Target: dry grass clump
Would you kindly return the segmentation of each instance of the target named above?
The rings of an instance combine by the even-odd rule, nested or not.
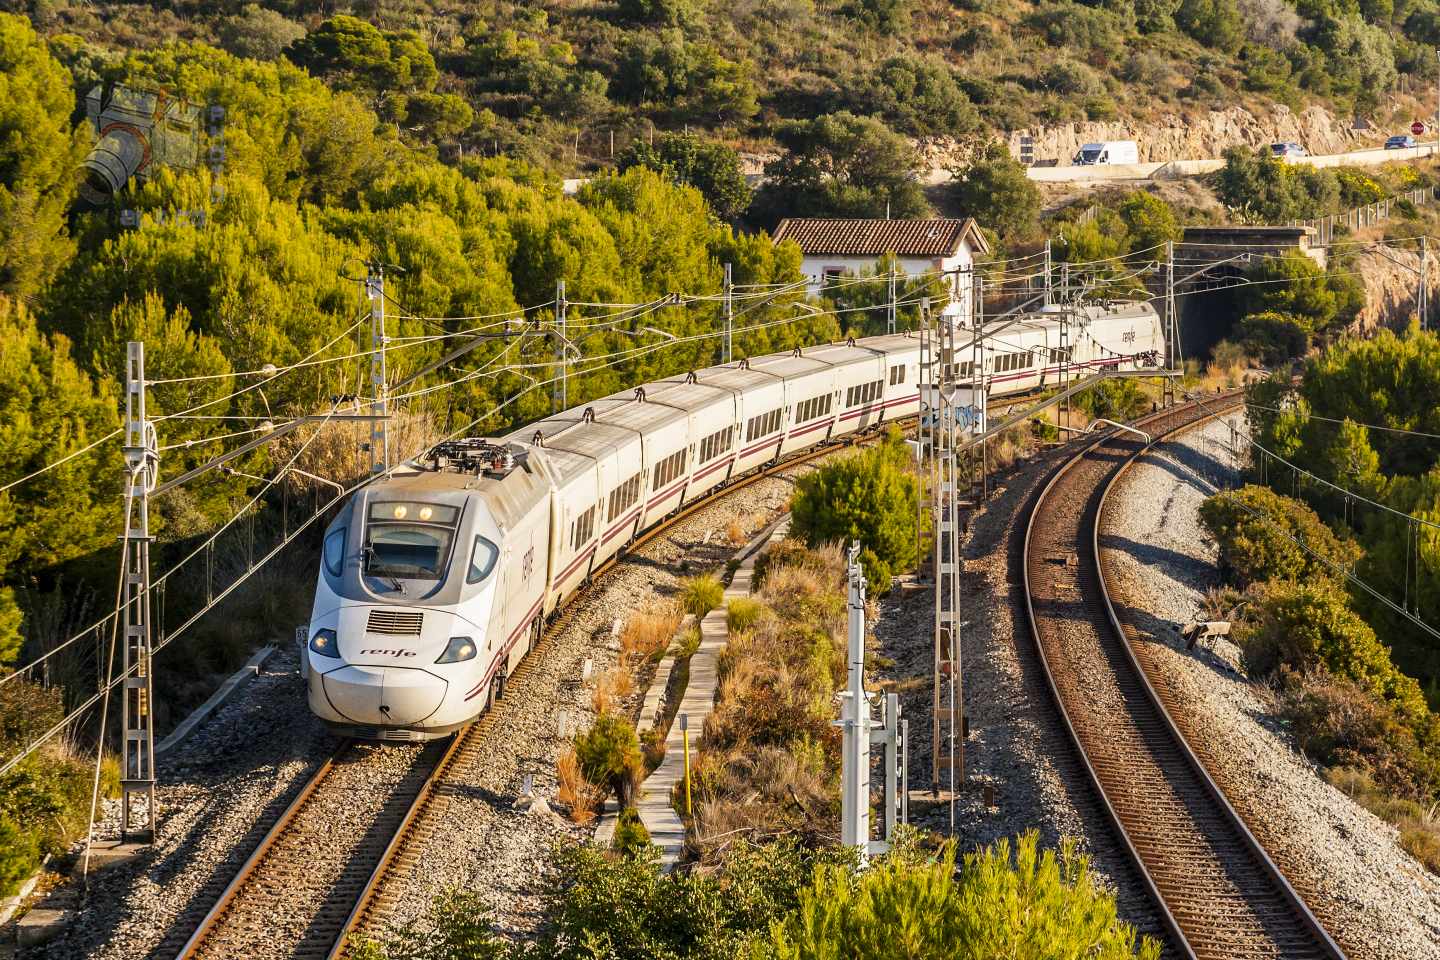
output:
[[[747,540],[746,532],[744,527],[738,519],[733,519],[726,525],[725,532],[725,537],[728,544],[732,546],[737,547],[744,545]]]
[[[751,598],[743,597],[734,597],[727,605],[727,624],[730,632],[749,631],[766,613],[764,605],[760,602]]]
[[[719,658],[716,706],[705,723],[703,749],[695,767],[695,834],[701,851],[709,855],[743,835],[752,838],[818,830],[838,802],[834,774],[838,767],[838,732],[831,724],[836,713],[832,695],[845,678],[844,644],[846,621],[843,557],[838,547],[809,548],[789,539],[775,546],[762,560],[763,587],[757,600],[731,600],[732,636]]]
[[[1354,767],[1335,767],[1324,772],[1325,779],[1374,814],[1397,828],[1399,845],[1433,873],[1440,874],[1440,801],[1427,805],[1395,796],[1376,783],[1365,770]]]
[[[1399,845],[1414,857],[1433,873],[1440,874],[1440,829],[1433,822],[1426,824],[1400,825]]]
[[[1036,447],[1036,438],[1033,430],[1025,424],[1021,424],[1007,430],[988,442],[988,459],[991,469],[1004,470],[1010,468],[1019,460],[1029,455]]]
[[[599,676],[596,681],[596,685],[592,695],[592,705],[598,715],[609,711],[634,692],[635,688],[634,678],[628,667],[623,663],[617,663]]]
[[[557,799],[569,810],[571,821],[583,826],[593,820],[603,798],[603,789],[588,782],[583,775],[575,749],[571,745],[561,753],[557,761],[557,776],[558,780]]]
[[[634,613],[627,620],[620,635],[622,657],[640,659],[650,658],[666,649],[679,626],[683,616],[678,604],[673,601],[663,601],[653,609]]]
[[[680,602],[684,609],[698,618],[704,617],[709,611],[721,605],[723,601],[724,589],[718,578],[711,574],[701,574],[681,582],[679,596]]]

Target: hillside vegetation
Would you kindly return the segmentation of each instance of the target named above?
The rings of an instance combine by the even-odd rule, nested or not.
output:
[[[1039,0],[767,0],[722,4],[707,0],[593,0],[586,2],[411,0],[316,6],[289,1],[211,3],[183,0],[166,5],[58,0],[4,0],[4,7],[31,15],[46,32],[75,34],[93,44],[69,64],[96,71],[107,52],[152,46],[173,39],[204,41],[249,58],[289,60],[360,98],[413,139],[531,159],[569,169],[609,160],[632,139],[648,139],[655,128],[715,131],[736,145],[764,146],[784,139],[788,124],[842,111],[878,118],[891,131],[921,139],[1091,119],[1136,118],[1245,103],[1326,104],[1339,116],[1373,113],[1408,73],[1416,90],[1436,69],[1431,49],[1440,37],[1440,15],[1433,0]]]

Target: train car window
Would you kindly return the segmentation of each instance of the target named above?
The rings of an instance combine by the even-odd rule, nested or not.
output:
[[[667,457],[655,466],[652,490],[658,490],[680,476],[684,471],[685,460],[687,451],[684,448]]]
[[[581,514],[576,520],[573,527],[572,542],[572,548],[578,549],[589,541],[593,536],[595,507],[591,506]]]
[[[906,367],[903,365],[892,366],[889,371],[889,384],[893,386],[905,382],[906,376]]]
[[[438,526],[401,523],[370,524],[366,556],[365,573],[370,576],[418,579],[440,579],[452,536],[451,530]]]
[[[325,538],[323,555],[325,567],[332,577],[338,577],[342,575],[346,535],[346,528],[340,527]]]
[[[476,536],[472,552],[469,570],[466,580],[467,584],[474,584],[483,581],[493,570],[498,560],[499,550],[498,546],[483,536]]]

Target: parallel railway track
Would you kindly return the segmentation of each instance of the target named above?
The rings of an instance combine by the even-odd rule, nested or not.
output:
[[[368,800],[357,808],[358,792],[346,788],[343,772],[366,751],[395,753],[395,747],[372,747],[347,739],[310,777],[201,919],[181,923],[157,954],[179,960],[249,957],[253,943],[273,948],[278,938],[292,942],[288,957],[334,960],[346,956],[354,937],[376,931],[390,911],[432,828],[443,820],[453,776],[471,766],[486,743],[486,732],[506,717],[504,697],[473,724],[448,739],[427,743],[387,796]],[[507,680],[507,685],[522,681],[550,640],[571,623],[579,611],[581,599],[633,551],[658,538],[685,519],[748,486],[834,452],[877,437],[872,431],[799,453],[768,467],[738,479],[683,507],[665,521],[642,533],[623,553],[594,569],[587,584],[546,628],[534,654],[526,657]],[[285,927],[274,920],[283,913],[293,914],[296,903],[306,903],[310,916]],[[349,850],[344,862],[320,869],[327,851]]]
[[[1105,588],[1098,532],[1105,497],[1119,475],[1148,448],[1135,435],[1116,432],[1092,444],[1061,467],[1040,494],[1031,513],[1022,549],[1027,614],[1048,684],[1092,782],[1170,930],[1172,953],[1188,958],[1345,958],[1341,951],[1229,803],[1184,738],[1146,673],[1145,643],[1125,631]],[[1240,402],[1233,396],[1212,399],[1208,409],[1194,405],[1172,408],[1136,424],[1156,438],[1191,427]]]

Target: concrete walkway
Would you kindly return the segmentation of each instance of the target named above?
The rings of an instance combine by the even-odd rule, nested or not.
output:
[[[755,562],[763,547],[783,539],[788,529],[788,517],[751,544],[725,592],[723,603],[700,620],[701,642],[690,660],[686,689],[669,730],[664,761],[642,784],[637,801],[637,812],[650,835],[651,842],[660,849],[662,868],[667,872],[674,867],[684,850],[685,824],[671,803],[672,790],[684,779],[684,742],[678,719],[680,713],[688,716],[691,739],[692,764],[708,715],[712,712],[718,679],[717,668],[718,656],[728,641],[728,601],[735,597],[748,597],[751,592]]]

